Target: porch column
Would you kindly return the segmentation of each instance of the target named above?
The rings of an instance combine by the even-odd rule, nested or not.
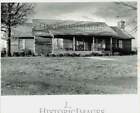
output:
[[[93,35],[92,44],[92,51],[96,50],[95,49],[95,37]]]
[[[18,52],[20,49],[20,39],[18,37]]]
[[[52,35],[52,54],[54,54],[54,35]]]
[[[58,51],[59,48],[59,39],[57,37],[56,47]]]
[[[75,41],[76,43],[75,39],[75,35],[73,38],[73,51],[75,51]]]
[[[24,38],[22,43],[23,45],[23,49],[26,49],[25,44],[25,40]]]
[[[87,42],[83,41],[84,45],[84,51],[86,51],[86,43]]]
[[[119,48],[119,40],[117,40],[117,48]]]
[[[34,35],[34,41],[33,50],[34,54],[36,54],[35,47],[35,41],[36,37]]]
[[[112,37],[110,37],[110,50],[112,56]]]

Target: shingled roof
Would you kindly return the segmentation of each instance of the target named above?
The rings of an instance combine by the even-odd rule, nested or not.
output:
[[[38,19],[34,19],[33,22],[33,30],[36,35],[41,35],[41,31],[43,36],[48,34],[49,35],[50,33],[54,35],[86,35],[103,36],[113,36],[117,37],[117,33],[105,23],[103,22],[99,22],[83,21],[79,21],[63,20],[52,20]]]
[[[39,36],[51,36],[52,34],[55,35],[85,35],[102,36],[110,36],[123,39],[131,39],[135,37],[133,37],[125,31],[123,31],[117,27],[109,26],[105,23],[104,22],[100,22],[82,21],[78,21],[60,20],[55,20],[37,19],[33,19],[33,23],[28,23],[18,26],[17,27],[12,29],[12,36],[15,37],[20,37],[25,38],[34,37],[34,35]]]
[[[116,26],[111,26],[111,27],[117,34],[119,38],[124,39],[133,39],[135,38],[124,30],[122,30]]]
[[[25,38],[34,37],[32,31],[32,23],[25,23],[25,24],[17,26],[18,27],[12,28],[12,37],[20,37]]]

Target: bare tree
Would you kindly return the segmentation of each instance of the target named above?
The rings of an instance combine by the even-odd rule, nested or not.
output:
[[[11,56],[11,29],[12,27],[17,25],[22,24],[27,20],[27,16],[32,13],[33,9],[33,4],[27,3],[1,3],[1,30],[5,31],[5,33],[6,31],[8,35],[7,44],[7,55],[10,56]]]
[[[115,2],[116,4],[120,4],[121,5],[132,9],[133,10],[137,10],[137,7],[131,4],[131,1],[130,3],[128,2]]]
[[[135,2],[116,2],[114,3],[130,9],[131,10],[135,12],[137,11],[137,3]],[[133,33],[137,31],[137,14],[136,16],[132,16],[131,19],[132,20],[128,20],[128,24],[125,26],[130,26],[132,23],[134,26],[134,28],[130,31],[129,32],[129,33]],[[133,4],[132,5],[132,3],[133,3]]]

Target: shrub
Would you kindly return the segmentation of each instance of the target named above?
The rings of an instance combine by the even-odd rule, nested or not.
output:
[[[34,56],[34,53],[29,49],[22,49],[22,50],[14,52],[13,51],[13,56]]]
[[[33,52],[29,49],[23,49],[23,52],[25,56],[32,56],[33,54]]]
[[[78,55],[75,53],[71,53],[72,58],[73,57],[76,57]]]
[[[65,55],[61,53],[59,54],[58,54],[55,56],[62,57]]]
[[[121,54],[118,52],[113,52],[113,55],[117,56]]]
[[[137,51],[132,51],[119,48],[115,49],[113,49],[113,54],[116,55],[117,52],[118,55],[133,55],[137,54]],[[115,54],[114,54],[114,53],[115,53]]]
[[[50,57],[56,57],[56,54],[51,54],[53,53],[49,54]]]
[[[16,57],[20,56],[19,53],[20,52],[15,51],[17,52],[13,52],[13,56],[17,56]]]
[[[92,56],[104,56],[106,54],[100,51],[94,51],[96,52],[92,52]]]
[[[71,55],[69,54],[71,53],[64,53],[64,57],[65,55],[66,57]]]
[[[131,55],[137,55],[137,51],[133,51],[135,50],[131,51]]]
[[[46,55],[45,53],[45,57],[49,57],[50,56],[48,52]]]
[[[2,48],[1,53],[1,57],[5,57],[6,55],[6,48]]]
[[[15,51],[17,52],[13,52],[13,56],[18,56],[16,57],[21,56],[25,56],[24,52],[22,51]]]

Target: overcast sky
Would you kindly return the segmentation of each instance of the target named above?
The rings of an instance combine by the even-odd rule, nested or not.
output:
[[[96,3],[97,2],[93,3],[41,3],[35,4],[35,9],[34,13],[33,18],[46,19],[57,19],[74,20],[81,20],[96,21],[103,21],[110,25],[116,25],[118,19],[123,19],[127,22],[133,18],[134,17],[136,17],[136,11],[126,6],[120,5],[122,4],[118,4],[111,2],[100,2]],[[136,6],[136,3],[134,2],[132,2],[128,4],[130,4]]]
[[[125,6],[121,4],[117,4],[114,2],[97,2],[77,3],[73,3],[69,2],[65,3],[59,2],[60,3],[53,2],[51,3],[36,3],[35,6],[34,13],[31,17],[32,20],[32,18],[37,19],[52,19],[71,20],[75,20],[88,21],[101,22],[105,22],[109,25],[114,26],[116,26],[118,21],[121,20],[121,19],[126,21],[127,27],[126,25],[126,30],[129,32],[133,31],[134,27],[137,25],[136,21],[137,15],[137,11],[132,9],[132,8]],[[136,7],[137,6],[136,2],[128,2],[126,3]],[[136,33],[134,32],[131,33],[133,34],[131,35],[136,36]],[[136,22],[133,22],[134,21]]]

